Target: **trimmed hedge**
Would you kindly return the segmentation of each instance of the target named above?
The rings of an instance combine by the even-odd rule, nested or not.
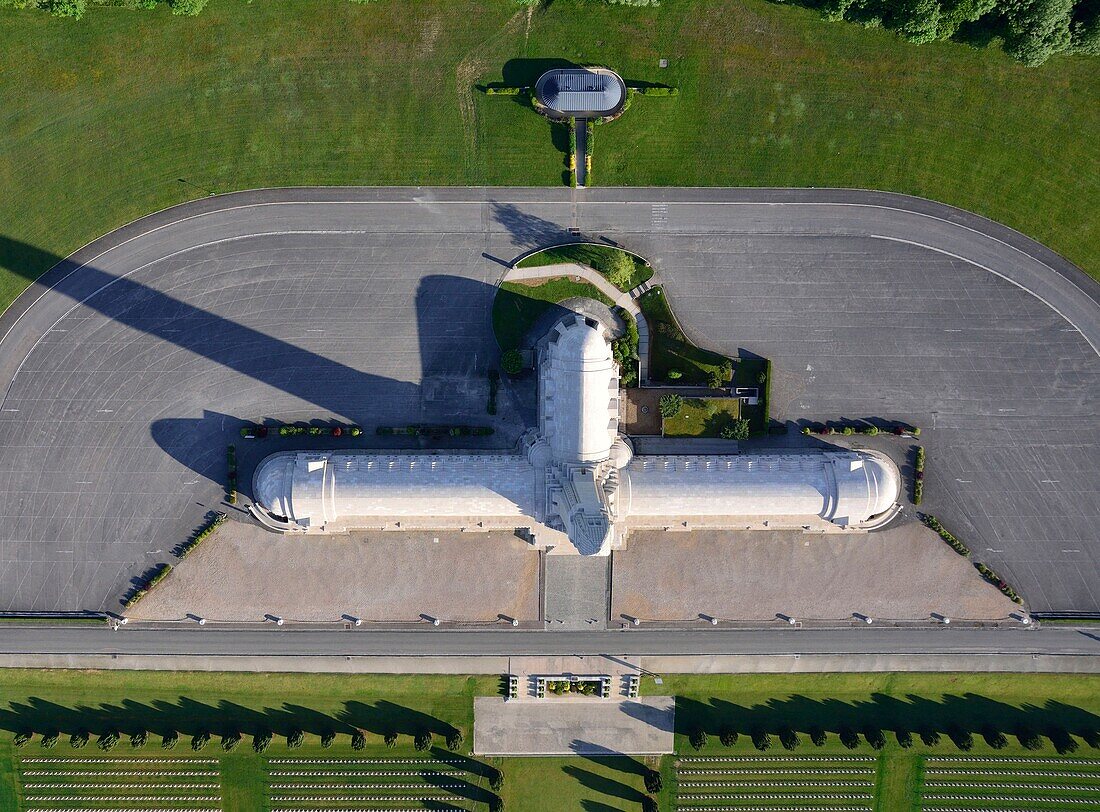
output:
[[[172,566],[166,563],[161,563],[155,568],[150,576],[145,579],[142,585],[134,590],[123,602],[124,608],[129,608],[133,606],[170,573]]]
[[[919,506],[922,502],[923,494],[923,486],[925,459],[925,447],[919,446],[916,451],[914,465],[915,476],[914,481],[913,498],[914,504]]]
[[[965,556],[969,556],[970,552],[969,548],[943,527],[941,523],[937,520],[935,516],[928,514],[924,514],[921,519],[928,527],[939,534],[942,539],[946,542],[961,555]]]
[[[195,532],[191,538],[179,545],[176,553],[179,558],[184,558],[194,549],[213,533],[218,527],[226,521],[227,515],[223,513],[218,513]]]

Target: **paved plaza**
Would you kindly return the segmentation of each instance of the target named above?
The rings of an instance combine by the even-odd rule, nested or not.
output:
[[[619,701],[566,697],[553,697],[533,702],[508,702],[498,697],[474,697],[474,753],[481,755],[584,755],[657,754],[673,752],[675,710],[673,697],[644,697]]]
[[[488,422],[481,382],[497,356],[489,318],[494,286],[509,260],[528,249],[568,238],[570,227],[589,237],[613,239],[653,260],[684,329],[695,341],[722,352],[753,352],[774,360],[774,416],[791,421],[881,418],[920,424],[929,457],[924,505],[1021,591],[1033,610],[1100,610],[1100,448],[1095,403],[1100,402],[1100,315],[1094,284],[1050,252],[1008,230],[936,204],[877,193],[765,190],[296,189],[243,193],[199,201],[140,220],[88,246],[20,298],[0,321],[0,610],[116,609],[131,580],[162,560],[222,500],[226,444],[242,419],[337,419],[365,426],[413,422]],[[525,408],[506,387],[494,425],[502,445],[520,436]]]

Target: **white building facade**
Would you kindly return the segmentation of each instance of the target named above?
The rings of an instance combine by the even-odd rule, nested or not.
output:
[[[810,531],[839,532],[867,529],[887,522],[896,513],[901,484],[898,468],[884,455],[869,451],[795,452],[764,454],[634,456],[628,440],[619,433],[619,377],[605,326],[577,314],[557,323],[538,356],[539,416],[537,428],[526,433],[520,453],[474,453],[282,452],[262,460],[254,475],[254,515],[269,527],[295,532],[345,532],[352,529],[525,529],[535,543],[585,555],[606,555],[636,529],[690,530],[696,528],[800,528]]]

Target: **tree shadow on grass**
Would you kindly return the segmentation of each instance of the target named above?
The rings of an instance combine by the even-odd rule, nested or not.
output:
[[[643,793],[627,784],[609,777],[600,775],[591,771],[570,765],[562,767],[565,773],[576,780],[583,786],[599,794],[621,799],[633,803],[640,803],[645,797]]]
[[[282,736],[298,731],[319,735],[330,732],[349,734],[358,729],[382,735],[391,732],[411,736],[423,731],[442,737],[457,731],[452,725],[425,713],[386,701],[369,705],[359,702],[347,702],[344,710],[334,715],[295,704],[285,704],[279,708],[254,709],[224,700],[211,705],[183,696],[174,701],[159,700],[143,703],[124,699],[119,702],[69,707],[37,697],[12,702],[0,708],[0,729],[11,731],[55,732],[66,734],[85,731],[93,735],[116,731],[127,735],[142,731],[160,735],[171,733],[189,736],[205,732],[217,735],[271,733]],[[482,778],[489,775],[487,766],[457,754],[437,751],[440,757]]]
[[[344,724],[355,728],[382,735],[389,733],[414,736],[418,733],[425,732],[444,737],[458,731],[452,725],[428,714],[384,700],[380,700],[372,705],[357,701],[347,702],[339,717]]]
[[[1090,711],[1054,700],[1039,704],[1026,703],[1018,706],[971,693],[962,695],[946,694],[937,699],[912,695],[901,698],[874,693],[866,700],[815,699],[800,695],[771,699],[760,705],[744,706],[713,697],[705,701],[678,697],[676,709],[676,732],[685,735],[696,727],[716,736],[724,730],[732,730],[744,735],[760,730],[776,734],[786,725],[801,733],[817,727],[835,733],[846,730],[910,731],[916,729],[937,732],[944,735],[963,733],[982,734],[991,729],[1015,734],[1019,731],[1032,731],[1047,736],[1058,751],[1067,753],[1075,744],[1070,736],[1082,737],[1086,742],[1100,742],[1100,716]]]

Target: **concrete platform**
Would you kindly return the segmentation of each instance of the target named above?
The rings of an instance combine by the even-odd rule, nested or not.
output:
[[[497,697],[474,697],[474,753],[480,755],[609,755],[633,754],[642,755],[669,753],[673,751],[675,707],[673,697],[644,697],[612,703],[597,699],[549,698],[541,702],[509,702]]]

